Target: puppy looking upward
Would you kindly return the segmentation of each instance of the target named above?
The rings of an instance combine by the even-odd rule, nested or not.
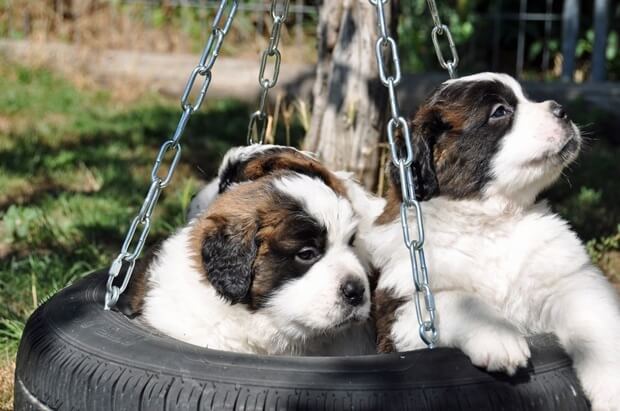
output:
[[[439,345],[461,348],[476,365],[495,371],[502,370],[512,374],[527,363],[530,353],[524,335],[548,332],[554,333],[573,360],[577,374],[595,410],[620,410],[620,304],[616,291],[589,259],[584,246],[565,221],[551,211],[544,202],[536,202],[537,194],[557,180],[564,168],[576,158],[581,144],[580,132],[555,101],[535,102],[525,96],[520,85],[508,75],[484,73],[445,82],[429,97],[416,114],[411,127],[417,193],[422,207],[426,234],[425,251],[438,311]],[[358,237],[372,253],[372,263],[381,271],[375,298],[379,347],[382,351],[409,350],[422,347],[416,324],[409,256],[402,242],[402,232],[399,220],[400,186],[398,170],[392,167],[390,196],[384,212],[373,227]],[[416,225],[414,214],[408,224]]]

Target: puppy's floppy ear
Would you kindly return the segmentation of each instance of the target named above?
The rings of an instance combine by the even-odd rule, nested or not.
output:
[[[412,175],[413,174],[417,200],[422,201],[427,200],[439,194],[439,184],[435,169],[433,154],[433,148],[438,134],[442,132],[443,127],[439,113],[436,110],[423,106],[417,113],[413,120],[409,123],[411,141],[413,152]],[[390,162],[390,177],[396,191],[400,194],[400,176],[398,168]],[[400,129],[396,139],[398,152],[402,158],[406,158],[406,147],[403,134]]]
[[[254,240],[256,229],[252,223],[240,223],[225,217],[208,217],[208,222],[204,223],[205,229],[201,230],[203,234],[201,249],[201,262],[208,280],[218,293],[233,304],[241,302],[247,302],[253,278],[253,267],[257,251],[257,247]]]

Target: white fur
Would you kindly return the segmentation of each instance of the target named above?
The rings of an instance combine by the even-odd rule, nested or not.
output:
[[[373,335],[367,324],[370,308],[370,291],[365,268],[347,242],[357,227],[357,221],[349,200],[341,197],[319,180],[303,175],[281,177],[273,183],[281,192],[300,201],[306,211],[326,227],[328,244],[325,255],[302,276],[289,281],[270,296],[266,305],[252,312],[243,304],[232,305],[219,295],[205,280],[204,275],[195,269],[190,258],[189,239],[190,230],[196,219],[190,221],[189,225],[164,242],[161,250],[148,270],[149,283],[143,311],[145,321],[166,334],[189,343],[214,349],[261,354],[350,355],[374,352]],[[357,307],[344,302],[340,286],[350,277],[358,280],[365,286],[365,301]],[[204,195],[203,199],[213,201],[214,197]]]
[[[559,150],[567,138],[555,124],[545,103],[534,103],[525,98],[518,83],[509,76],[485,73],[448,82],[498,79],[511,87],[520,100],[511,134],[505,135],[499,151],[492,162],[493,177],[481,200],[454,200],[438,197],[422,203],[426,237],[425,249],[431,284],[436,296],[440,345],[460,347],[477,366],[514,373],[517,367],[524,366],[531,355],[523,336],[552,331],[573,359],[578,376],[595,410],[620,410],[620,305],[617,293],[590,261],[583,245],[567,224],[543,203],[534,203],[536,194],[557,179],[565,162],[560,164],[544,162],[544,155]],[[392,290],[397,297],[410,297],[414,293],[407,250],[403,247],[400,221],[377,226],[360,237],[370,251],[373,264],[381,270],[378,289]],[[398,350],[410,350],[424,347],[417,333],[414,305],[410,301],[398,310],[391,335]],[[416,222],[413,214],[409,222],[414,232]]]

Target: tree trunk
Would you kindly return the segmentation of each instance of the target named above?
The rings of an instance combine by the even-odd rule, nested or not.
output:
[[[332,169],[353,171],[363,185],[369,189],[374,189],[377,183],[380,153],[379,144],[384,133],[387,110],[387,91],[379,80],[374,48],[377,37],[377,28],[375,10],[367,0],[355,0],[333,1],[325,0],[320,9],[318,28],[318,52],[317,75],[313,90],[314,102],[310,127],[304,143],[304,149],[314,152]],[[385,8],[390,27],[394,28],[395,13]]]

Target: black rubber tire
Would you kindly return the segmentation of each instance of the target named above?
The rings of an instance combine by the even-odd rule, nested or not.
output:
[[[36,310],[28,321],[19,349],[15,379],[15,410],[22,410],[250,410],[276,410],[293,409],[316,410],[546,410],[586,410],[590,408],[580,388],[569,359],[548,335],[531,340],[532,359],[529,367],[510,378],[500,374],[489,374],[473,366],[459,350],[450,349],[422,350],[397,354],[353,357],[274,357],[243,355],[200,348],[160,335],[117,312],[105,312],[102,307],[106,271],[93,274],[60,292]]]

